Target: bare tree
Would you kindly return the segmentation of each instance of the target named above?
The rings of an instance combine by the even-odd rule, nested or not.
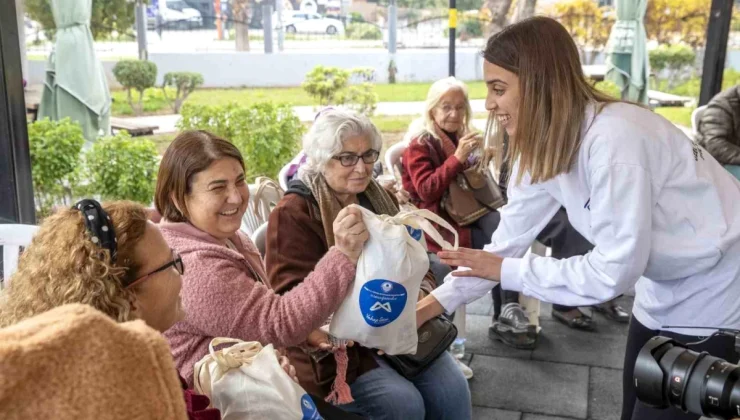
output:
[[[486,0],[486,5],[491,14],[491,25],[488,27],[491,34],[501,31],[507,25],[507,17],[513,0]]]
[[[236,49],[238,51],[250,51],[248,32],[249,8],[249,0],[231,0],[232,9],[235,33]]]
[[[517,22],[528,18],[534,16],[537,0],[517,0],[516,11],[513,19],[512,20],[513,22]]]

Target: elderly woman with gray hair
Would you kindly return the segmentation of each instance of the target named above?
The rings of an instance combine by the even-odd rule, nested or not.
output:
[[[285,293],[300,284],[335,241],[330,225],[337,213],[350,204],[358,204],[378,214],[395,215],[399,210],[397,200],[372,178],[373,164],[378,160],[382,142],[378,129],[366,117],[352,112],[331,109],[322,112],[304,138],[303,149],[307,156],[306,164],[300,168],[297,179],[290,183],[286,195],[270,215],[266,245],[266,262],[270,286],[279,293]],[[331,385],[337,375],[346,376],[354,402],[339,406],[345,410],[375,419],[471,419],[472,412],[469,388],[454,359],[446,352],[434,361],[423,373],[410,380],[399,374],[374,350],[357,345],[347,349],[348,369],[338,368],[334,358],[307,354],[299,348],[289,348],[289,357],[296,368],[299,381],[306,390],[324,397],[331,391]],[[423,281],[419,298],[430,292],[434,283],[433,275],[428,274]]]

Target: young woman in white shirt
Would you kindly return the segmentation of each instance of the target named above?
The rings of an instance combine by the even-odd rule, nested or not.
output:
[[[445,264],[464,267],[448,277],[448,281],[417,305],[418,323],[480,297],[499,282],[505,290],[518,291],[541,300],[572,306],[591,306],[616,297],[636,284],[636,294],[625,357],[622,420],[699,419],[675,409],[656,410],[636,401],[632,377],[637,353],[652,335],[667,335],[687,343],[712,334],[716,327],[740,328],[740,182],[731,176],[707,152],[692,143],[677,127],[648,109],[615,100],[598,92],[584,77],[576,45],[562,25],[549,18],[537,17],[513,25],[490,38],[484,53],[484,75],[488,90],[486,106],[511,139],[506,156],[500,158],[514,163],[508,189],[509,203],[501,209],[501,222],[486,249],[438,253]],[[570,223],[596,247],[588,254],[561,260],[524,254],[540,231],[562,205],[566,209]],[[734,362],[738,361],[731,339],[716,336],[697,348]],[[711,327],[706,329],[667,328],[663,326]]]

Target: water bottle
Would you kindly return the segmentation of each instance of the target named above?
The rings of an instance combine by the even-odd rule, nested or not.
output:
[[[466,338],[456,338],[451,346],[450,351],[453,356],[457,359],[463,359],[465,352],[465,344]]]

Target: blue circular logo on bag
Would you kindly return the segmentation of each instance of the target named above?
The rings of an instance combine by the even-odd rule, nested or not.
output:
[[[410,236],[414,239],[418,241],[420,241],[422,237],[422,230],[420,229],[416,229],[408,225],[405,225],[408,232]]]
[[[398,318],[405,307],[407,300],[407,292],[404,286],[398,283],[389,280],[379,279],[375,279],[367,282],[363,285],[359,295],[359,303],[361,312],[366,323],[372,327],[382,327],[392,322]]]
[[[317,409],[314,403],[310,397],[306,393],[301,399],[301,408],[303,415],[302,420],[323,420],[323,417],[319,414]]]

